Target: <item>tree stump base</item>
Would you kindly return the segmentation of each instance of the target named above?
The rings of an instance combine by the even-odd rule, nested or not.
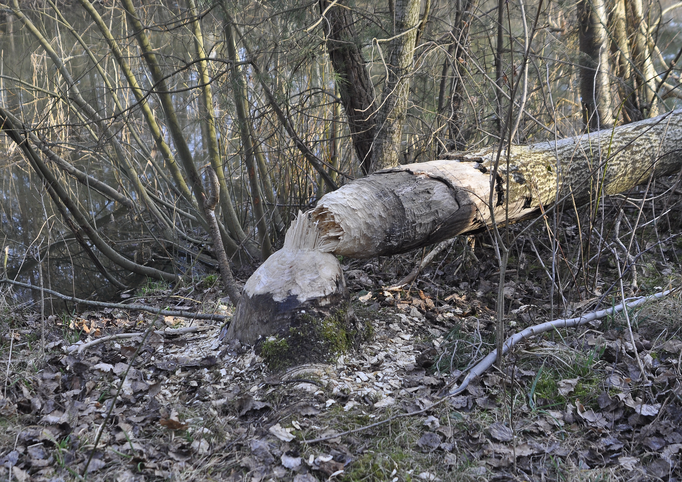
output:
[[[353,312],[340,263],[334,254],[317,250],[318,230],[310,221],[307,215],[300,215],[287,233],[283,249],[270,256],[247,281],[226,336],[226,341],[236,339],[243,343],[254,345],[271,368],[278,369],[297,364],[328,361],[365,339],[371,330],[358,320]]]

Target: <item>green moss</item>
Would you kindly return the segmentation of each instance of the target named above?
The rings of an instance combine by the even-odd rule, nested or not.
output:
[[[171,288],[171,284],[167,281],[163,280],[155,280],[147,278],[146,284],[142,286],[138,289],[138,295],[143,296],[157,295]]]
[[[210,274],[203,278],[199,284],[200,289],[207,289],[212,287],[217,283],[218,279],[218,278],[217,274]]]
[[[396,466],[399,466],[395,458],[387,454],[379,454],[368,451],[359,458],[350,464],[343,475],[340,480],[346,481],[369,480],[390,480]],[[391,454],[394,456],[397,454]]]
[[[320,324],[320,335],[329,346],[329,348],[333,354],[338,354],[347,352],[352,347],[352,340],[355,334],[354,330],[350,332],[346,329],[345,319],[347,315],[346,310],[339,310],[331,316],[322,320]]]
[[[371,332],[370,323],[358,319],[349,303],[345,303],[336,309],[325,311],[309,309],[301,310],[287,329],[264,341],[257,348],[270,368],[274,370],[280,370],[296,364],[316,362],[329,362],[334,360],[340,355],[347,352],[369,338]]]
[[[261,355],[270,368],[276,370],[288,366],[288,355],[290,348],[288,341],[286,339],[270,336],[261,346]]]

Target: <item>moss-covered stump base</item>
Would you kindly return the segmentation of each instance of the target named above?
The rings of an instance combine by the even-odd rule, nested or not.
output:
[[[279,370],[292,366],[306,363],[327,362],[335,360],[339,355],[357,347],[371,336],[372,330],[370,326],[356,317],[349,301],[326,310],[308,307],[297,311],[290,321],[288,328],[256,342],[256,350],[272,370]]]
[[[224,340],[237,340],[245,344],[254,345],[272,369],[278,369],[297,364],[328,361],[367,338],[368,331],[353,313],[341,266],[334,255],[313,249],[294,249],[285,240],[285,247],[268,258],[248,280]],[[289,232],[286,240],[291,241]]]

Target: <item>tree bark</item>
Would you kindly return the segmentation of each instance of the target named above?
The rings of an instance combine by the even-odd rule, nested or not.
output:
[[[371,158],[371,151],[375,133],[375,113],[376,109],[374,88],[357,40],[352,13],[341,1],[330,8],[329,0],[320,0],[320,8],[325,17],[322,23],[326,37],[326,45],[331,62],[337,77],[336,83],[342,103],[346,113],[355,151],[364,173],[370,173]]]
[[[383,91],[381,106],[377,114],[376,125],[376,132],[373,149],[371,171],[374,171],[399,165],[402,154],[403,127],[407,112],[410,78],[413,69],[415,44],[418,32],[420,0],[396,0],[395,4],[394,25],[394,35],[390,43],[390,56],[386,68],[388,72]]]
[[[647,24],[644,18],[643,6],[641,0],[631,0],[626,3],[629,9],[629,20],[632,30],[632,48],[633,60],[635,67],[635,77],[640,99],[640,108],[644,118],[655,116],[659,111],[659,103],[656,98],[656,84],[657,78],[654,67],[648,40],[649,34]]]
[[[615,58],[614,73],[618,79],[618,90],[620,98],[624,108],[623,110],[625,123],[638,121],[644,119],[638,105],[638,100],[632,76],[631,57],[630,48],[628,38],[626,9],[625,0],[615,0],[609,19],[609,30],[612,35],[611,50]]]
[[[613,111],[611,105],[611,96],[609,80],[608,45],[608,37],[606,29],[606,12],[604,0],[579,0],[578,5],[579,31],[581,58],[581,94],[586,126],[592,131],[611,127],[613,123]]]
[[[363,258],[400,253],[441,241],[453,236],[484,229],[492,224],[493,217],[499,223],[516,222],[534,217],[553,206],[556,200],[573,199],[577,206],[588,202],[595,190],[611,195],[624,192],[646,181],[651,174],[658,177],[674,173],[682,167],[682,109],[659,117],[572,138],[523,146],[512,146],[508,173],[506,165],[499,166],[495,185],[494,206],[489,206],[490,174],[497,154],[495,148],[456,154],[452,160],[438,160],[425,163],[406,165],[376,173],[347,185],[323,197],[310,214],[311,221],[319,226],[320,236],[317,249],[338,255]],[[504,149],[500,158],[505,158],[508,154]]]
[[[361,258],[396,254],[435,243],[460,234],[484,230],[495,222],[499,224],[511,223],[539,216],[558,202],[569,199],[578,206],[592,199],[595,191],[609,195],[624,192],[646,181],[650,176],[659,177],[679,171],[682,166],[682,109],[655,118],[577,137],[525,146],[513,146],[509,153],[509,164],[498,168],[492,197],[490,177],[497,153],[496,148],[454,154],[453,158],[408,165],[381,171],[346,185],[322,198],[316,208],[300,215],[286,236],[285,247],[265,262],[247,282],[227,337],[249,342],[274,333],[286,334],[293,323],[301,324],[301,313],[313,307],[338,305],[345,292],[342,272],[335,255]]]

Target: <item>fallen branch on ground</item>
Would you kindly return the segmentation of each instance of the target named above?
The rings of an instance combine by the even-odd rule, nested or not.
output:
[[[558,319],[530,327],[508,338],[503,345],[503,354],[508,353],[509,349],[521,341],[532,336],[556,329],[580,326],[591,321],[605,317],[623,310],[633,308],[646,302],[664,297],[680,288],[675,288],[648,296],[640,297],[629,302],[625,301],[611,308],[589,313],[580,317],[568,319]],[[422,409],[393,416],[381,421],[355,429],[332,435],[303,441],[308,444],[318,443],[361,432],[386,424],[398,419],[420,415],[443,403],[451,397],[463,392],[474,378],[480,376],[493,365],[497,357],[497,350],[494,350],[473,367],[459,386],[443,395],[432,404]],[[446,388],[441,393],[445,392]]]
[[[58,298],[75,303],[104,308],[113,308],[126,310],[141,311],[167,316],[179,316],[189,318],[211,320],[219,320],[223,321],[231,317],[226,315],[198,313],[182,310],[168,310],[140,304],[128,304],[105,302],[81,299],[71,296],[66,295],[50,289],[38,287],[5,278],[6,279],[0,279],[0,283],[5,283],[37,291],[41,291],[57,297]]]
[[[520,332],[513,335],[506,340],[503,346],[503,355],[519,342],[527,338],[549,331],[560,329],[580,326],[592,321],[617,313],[626,309],[633,308],[653,299],[658,299],[664,297],[678,289],[677,288],[646,296],[637,298],[629,302],[625,301],[611,308],[593,312],[575,318],[565,319],[558,319],[529,327]],[[471,369],[461,384],[455,389],[449,392],[446,396],[453,396],[458,394],[465,390],[471,381],[475,378],[481,375],[491,367],[497,358],[497,350],[494,350]]]
[[[412,283],[423,269],[430,264],[437,255],[454,244],[456,238],[451,238],[436,245],[407,276],[402,279],[392,286],[388,288],[389,291],[399,289]]]
[[[86,349],[101,343],[117,339],[134,338],[143,336],[147,332],[135,332],[131,333],[123,333],[115,334],[95,339],[82,345],[78,346],[78,352],[79,354]],[[183,334],[209,330],[214,327],[184,327],[186,328],[175,329],[157,330],[153,333],[164,336],[173,336]]]

